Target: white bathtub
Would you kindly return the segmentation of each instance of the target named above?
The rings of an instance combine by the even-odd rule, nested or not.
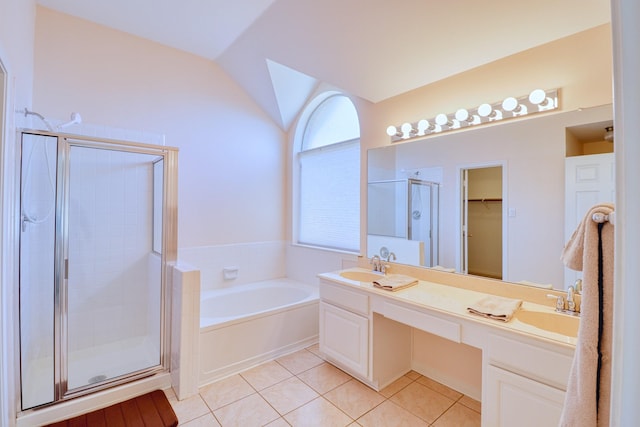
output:
[[[290,352],[312,345],[318,340],[318,288],[286,278],[282,278],[202,292],[200,306],[200,340],[199,385],[201,386]]]

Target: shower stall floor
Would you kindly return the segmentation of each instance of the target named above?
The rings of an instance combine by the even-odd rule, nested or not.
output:
[[[149,368],[160,365],[159,350],[150,337],[143,336],[101,345],[72,352],[68,356],[68,389],[71,390],[93,384],[98,384],[108,380]],[[27,389],[22,388],[22,400],[24,409],[52,402],[54,400],[53,357],[46,357],[27,362],[24,373],[30,380],[26,382],[32,386]]]

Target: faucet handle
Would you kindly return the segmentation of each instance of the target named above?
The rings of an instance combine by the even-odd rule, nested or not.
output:
[[[575,293],[577,294],[581,294],[582,292],[582,283],[583,283],[582,279],[577,279],[574,284],[575,288]]]
[[[575,290],[573,286],[569,286],[567,290],[567,310],[571,312],[576,312],[577,310],[576,304],[574,296],[575,294]]]
[[[547,294],[546,297],[549,298],[556,299],[556,311],[563,311],[565,308],[565,304],[563,296],[558,296],[551,294]]]
[[[381,267],[381,261],[379,256],[378,255],[374,255],[373,257],[372,255],[370,262],[369,262],[373,267],[373,271],[380,271]]]

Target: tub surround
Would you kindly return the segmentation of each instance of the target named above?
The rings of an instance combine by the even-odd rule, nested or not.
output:
[[[265,242],[254,242],[208,246],[180,248],[178,257],[180,261],[197,267],[201,273],[201,291],[206,291],[287,276],[285,265],[286,243],[282,241],[269,241]],[[224,268],[237,269],[237,275],[232,279],[224,279]]]
[[[318,339],[318,287],[285,278],[281,278],[234,286],[230,288],[203,292],[201,300],[199,338],[199,361],[198,383],[200,387],[225,377],[316,343]],[[211,317],[217,313],[217,317]]]
[[[190,265],[182,263],[175,266],[172,271],[173,287],[172,291],[171,354],[171,373],[172,385],[176,395],[181,400],[198,394],[199,342],[200,312],[200,284],[201,280],[200,270]]]
[[[179,401],[195,395],[199,387],[264,362],[316,343],[318,339],[318,306],[317,275],[319,271],[356,266],[357,256],[329,251],[320,251],[293,245],[284,241],[266,241],[183,248],[179,250],[179,263],[174,276],[174,309],[182,312],[174,312],[172,328],[177,338],[172,349],[176,370],[173,376],[173,386]],[[285,303],[267,310],[256,305],[272,299],[275,293],[267,293],[268,297],[249,294],[244,298],[235,292],[250,286],[258,286],[284,277],[287,285],[311,290],[311,296],[290,306]],[[200,303],[215,295],[225,295],[237,302],[244,299],[255,309],[238,316],[228,310],[208,309]],[[233,305],[229,299],[224,304]]]
[[[279,278],[221,289],[202,292],[200,302],[200,329],[216,328],[223,324],[228,325],[240,321],[248,321],[267,312],[309,302],[318,302],[318,291],[317,287],[309,285],[287,278]]]
[[[392,265],[392,272],[411,275],[419,279],[418,285],[395,292],[376,289],[372,283],[346,279],[338,272],[320,274],[320,349],[329,360],[375,389],[381,389],[412,369],[429,376],[482,402],[483,425],[506,425],[529,415],[540,425],[557,424],[561,410],[576,342],[576,338],[536,327],[515,318],[508,322],[501,322],[470,314],[466,308],[487,294],[491,294],[523,300],[522,310],[553,314],[553,301],[547,298],[548,290],[515,285],[488,279],[481,279],[429,270]],[[417,353],[418,348],[431,354],[461,351],[470,364],[480,368],[475,377],[468,381],[450,372],[440,371],[424,362],[430,359]],[[425,337],[433,343],[442,342],[446,347],[425,346],[420,341]],[[451,372],[458,368],[448,366]]]

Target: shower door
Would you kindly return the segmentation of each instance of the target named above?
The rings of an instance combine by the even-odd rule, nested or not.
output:
[[[167,369],[164,316],[167,311],[164,274],[168,251],[163,231],[168,229],[164,216],[166,203],[165,150],[79,139],[23,134],[23,180],[21,195],[22,216],[20,301],[22,408],[26,409],[85,394]],[[46,151],[33,143],[38,138],[44,138],[50,151]],[[32,160],[24,154],[33,151]]]
[[[438,230],[439,184],[421,180],[413,179],[409,179],[408,184],[409,188],[408,193],[408,239],[413,240],[424,241],[424,265],[428,267],[434,266],[438,264]]]
[[[54,329],[56,268],[55,257],[57,166],[57,138],[53,136],[33,135],[22,135],[22,150],[20,226],[20,267],[19,271],[20,289],[20,332],[21,398],[23,409],[51,402],[55,399],[55,361],[54,357],[55,341]]]
[[[67,233],[65,266],[67,283],[63,299],[66,303],[66,324],[62,329],[67,351],[67,390],[71,392],[161,364],[160,356],[161,336],[161,254],[153,252],[153,166],[157,155],[81,146],[69,145],[66,229]]]

